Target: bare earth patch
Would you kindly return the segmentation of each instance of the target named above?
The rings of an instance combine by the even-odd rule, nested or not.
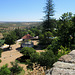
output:
[[[13,62],[18,58],[22,56],[24,56],[17,50],[15,49],[20,48],[20,43],[19,45],[20,42],[15,43],[17,44],[11,45],[12,49],[13,50],[8,50],[4,52],[3,51],[0,59],[3,61],[0,63],[0,67],[6,64],[8,64],[8,67],[11,67],[11,63],[9,62]],[[24,71],[25,71],[25,75],[29,72],[28,71],[26,67],[28,66],[24,64],[20,64],[19,62],[19,66],[23,67]],[[37,52],[44,52],[44,50],[39,50],[41,49],[37,50],[35,51]],[[37,45],[39,43],[36,41],[34,41],[34,44]]]

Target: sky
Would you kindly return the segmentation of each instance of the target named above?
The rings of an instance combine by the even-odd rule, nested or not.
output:
[[[44,7],[46,6],[46,0],[0,0],[0,21],[20,21],[24,22],[25,20],[25,22],[34,21],[42,21],[44,16],[45,15],[43,11],[44,11]],[[54,17],[54,18],[59,19],[60,16],[64,13],[69,12],[73,12],[71,13],[75,14],[75,0],[53,0],[54,8],[55,12],[53,13],[55,14]]]

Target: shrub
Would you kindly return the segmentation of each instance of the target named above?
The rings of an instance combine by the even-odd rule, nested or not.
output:
[[[58,49],[58,54],[57,55],[59,59],[62,55],[64,55],[68,54],[71,50],[70,49],[66,47],[60,46],[60,49]]]
[[[30,59],[33,63],[38,62],[40,54],[39,56],[39,53],[32,53],[30,57]]]
[[[19,74],[23,69],[23,68],[19,66],[17,62],[11,62],[12,67],[10,69],[13,74],[14,75]]]
[[[0,59],[0,64],[2,62]]]
[[[48,68],[52,67],[53,63],[56,62],[57,58],[54,54],[53,51],[49,50],[51,51],[47,50],[49,51],[43,52],[40,54],[39,63],[41,66],[46,66]]]
[[[3,50],[0,48],[0,56],[1,58],[1,54]]]
[[[30,69],[32,69],[33,64],[30,59],[27,59],[26,62],[26,64],[28,64],[27,68]]]
[[[48,50],[52,50],[53,51],[56,56],[59,48],[60,48],[61,44],[59,41],[60,39],[59,38],[55,38],[52,42],[50,46],[49,44],[47,48]]]
[[[10,69],[9,69],[7,64],[3,66],[0,68],[0,75],[10,75],[11,73]]]
[[[36,50],[33,48],[27,47],[25,47],[21,49],[23,50],[19,51],[25,56],[30,57],[32,53],[36,53]]]

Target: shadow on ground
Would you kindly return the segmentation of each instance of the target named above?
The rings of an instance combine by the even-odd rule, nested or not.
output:
[[[15,49],[19,51],[23,48],[19,47],[17,48]]]

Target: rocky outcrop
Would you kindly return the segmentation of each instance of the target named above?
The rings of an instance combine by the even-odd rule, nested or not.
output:
[[[53,64],[53,68],[51,68],[51,69],[46,71],[46,75],[75,75],[75,50],[71,51],[68,55],[65,55],[60,58],[59,59],[56,63]]]

